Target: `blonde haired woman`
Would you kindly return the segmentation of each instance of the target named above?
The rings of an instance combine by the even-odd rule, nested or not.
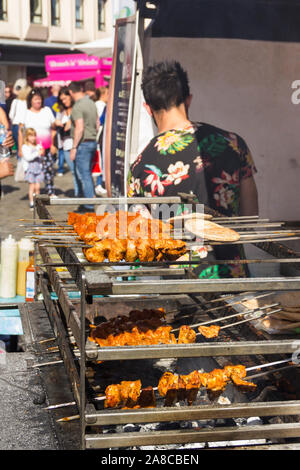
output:
[[[32,88],[28,86],[24,88],[17,92],[17,98],[14,99],[11,105],[9,116],[12,126],[12,132],[14,140],[16,145],[17,151],[17,158],[21,158],[18,151],[18,138],[19,124],[23,122],[24,118],[27,108],[27,98]]]

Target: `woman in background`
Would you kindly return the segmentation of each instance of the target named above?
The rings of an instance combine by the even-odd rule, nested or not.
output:
[[[32,128],[36,131],[37,137],[37,144],[40,144],[44,150],[44,154],[42,160],[45,185],[47,193],[50,197],[56,197],[54,193],[54,164],[56,157],[57,150],[54,144],[56,134],[55,125],[55,119],[50,108],[43,106],[44,100],[41,91],[37,88],[33,88],[29,94],[27,100],[27,109],[22,123],[19,124],[19,153],[22,157],[22,147],[24,139],[23,134],[24,129]]]
[[[70,118],[72,110],[73,104],[73,100],[71,96],[67,87],[63,87],[60,91],[58,97],[58,103],[61,111],[57,114],[55,123],[56,127],[60,129],[60,133],[62,142],[65,160],[71,172],[73,177],[74,193],[74,197],[79,197],[83,194],[81,181],[75,169],[74,161],[70,160],[70,151],[73,145],[73,140],[71,136],[71,120]]]
[[[12,102],[9,114],[9,118],[11,122],[12,128],[12,132],[14,140],[16,145],[17,151],[17,158],[20,158],[18,150],[18,141],[19,123],[23,122],[24,118],[27,108],[27,97],[31,90],[32,89],[28,86],[17,91],[17,96]]]

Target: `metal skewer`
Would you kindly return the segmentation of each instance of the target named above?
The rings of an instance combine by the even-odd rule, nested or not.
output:
[[[204,314],[207,313],[213,312],[225,308],[229,308],[235,305],[241,304],[242,303],[248,300],[254,300],[269,296],[270,295],[274,292],[269,292],[271,293],[267,293],[256,296],[249,299],[245,298],[242,299],[231,303],[226,304],[228,305],[223,305],[216,307],[215,307],[208,309],[201,309]],[[178,311],[176,310],[172,311],[166,313],[173,313]],[[193,304],[191,307],[195,307]],[[236,295],[232,296],[235,297],[236,297]],[[225,300],[227,299],[223,299],[221,300]],[[199,306],[200,308],[203,306]],[[182,307],[185,308],[185,307],[186,306]],[[256,309],[251,309],[254,310]]]
[[[267,313],[263,313],[259,315],[243,320],[227,325],[223,325],[225,326],[220,327],[220,329],[225,329],[236,325],[254,320],[265,316],[269,316],[270,315],[281,311],[282,309],[283,308],[278,308],[280,309],[277,309]]]
[[[290,358],[283,360],[268,363],[262,364],[264,365],[254,366],[246,368],[247,373],[248,372],[250,371],[259,369],[259,370],[264,368],[289,362],[293,362],[293,358],[291,356]]]
[[[69,403],[64,403],[55,405],[51,405],[43,409],[47,410],[56,409],[69,406],[76,405],[76,402],[67,402]]]
[[[275,313],[279,312],[283,309],[281,308],[280,308],[267,313],[262,313],[258,315],[252,316],[251,317],[251,318],[246,319],[236,322],[226,325],[220,327],[220,330],[228,328],[244,323],[257,319],[268,316]],[[196,335],[202,335],[203,337],[202,333],[198,332],[200,333],[196,333]],[[255,313],[254,311],[253,313]]]
[[[190,325],[191,328],[196,328],[194,327],[202,326],[213,323],[214,324],[227,319],[237,317],[243,315],[254,313],[257,311],[266,310],[266,309],[274,307],[280,305],[279,303],[275,303],[262,307],[257,307],[256,309],[248,310],[247,311],[234,314],[210,320],[196,324]],[[177,328],[172,330],[172,332],[179,331],[180,329],[181,328]],[[209,312],[209,310],[206,311]]]
[[[288,366],[282,367],[278,369],[273,370],[273,369],[260,373],[252,375],[251,374],[248,378],[251,380],[252,380],[274,373],[279,373],[285,370],[292,369],[290,368],[295,368],[300,366],[300,364],[298,364],[294,363],[294,364]]]

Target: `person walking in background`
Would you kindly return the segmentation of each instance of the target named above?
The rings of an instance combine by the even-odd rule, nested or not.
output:
[[[74,101],[74,105],[71,114],[71,136],[73,139],[73,146],[70,152],[70,159],[75,162],[75,169],[81,181],[83,189],[84,197],[89,198],[95,197],[94,185],[92,175],[92,161],[96,152],[97,144],[96,140],[97,136],[97,131],[99,127],[97,116],[97,111],[95,103],[82,91],[80,84],[76,82],[72,82],[69,86],[69,91],[71,96]],[[94,205],[86,204],[82,208],[88,210],[93,210]]]
[[[44,103],[45,107],[49,107],[51,110],[54,116],[55,118],[58,111],[59,113],[59,107],[58,100],[59,92],[61,88],[61,86],[57,85],[52,85],[51,89],[50,90],[50,96],[45,99]]]
[[[6,110],[8,117],[10,111],[11,105],[16,96],[14,95],[13,90],[13,85],[11,84],[7,84],[5,88],[5,98]]]
[[[69,91],[68,87],[64,87],[59,91],[58,102],[61,111],[57,114],[55,123],[60,132],[62,142],[62,146],[64,153],[64,157],[71,172],[73,177],[74,193],[74,197],[78,197],[83,194],[81,182],[79,176],[75,170],[75,166],[74,162],[70,158],[70,152],[73,146],[73,140],[71,136],[71,116],[72,108],[74,103]]]
[[[50,96],[46,97],[44,103],[45,107],[49,107],[51,110],[56,119],[57,114],[60,110],[58,100],[58,98],[61,87],[60,85],[54,84],[50,89]],[[60,135],[58,131],[56,135],[56,140],[55,144],[58,150],[57,157],[57,162],[58,166],[57,175],[61,177],[64,173],[64,154],[63,150]]]
[[[22,147],[22,153],[23,159],[22,161],[25,174],[25,179],[29,184],[29,193],[28,191],[30,209],[33,210],[34,206],[33,197],[34,194],[40,194],[40,185],[44,179],[42,159],[41,157],[43,156],[45,151],[42,146],[37,144],[37,135],[36,131],[32,128],[27,128],[25,134],[24,143]]]
[[[95,102],[99,119],[101,124],[101,118],[106,108],[107,103],[108,99],[108,87],[103,87],[105,86],[97,88],[96,93],[96,100]]]
[[[27,97],[31,90],[32,89],[28,86],[17,91],[17,96],[13,101],[10,108],[9,117],[11,122],[11,126],[12,132],[16,147],[17,156],[18,160],[20,158],[18,150],[18,139],[19,125],[24,119],[27,108]]]
[[[96,90],[97,101],[95,102],[100,126],[99,129],[97,139],[100,154],[101,168],[103,174],[103,132],[105,120],[107,105],[108,97],[108,87],[101,87]],[[105,188],[103,188],[103,178],[101,174],[97,178],[96,183],[95,192],[97,196],[103,197],[107,197],[107,192]]]
[[[23,121],[19,126],[19,148],[20,156],[22,156],[23,134],[23,129],[33,128],[37,134],[37,143],[41,145],[45,151],[42,160],[43,164],[44,180],[47,194],[52,197],[56,197],[54,193],[54,163],[57,150],[54,144],[56,132],[55,127],[55,119],[53,114],[49,108],[43,106],[43,97],[40,90],[37,88],[33,88],[29,94],[27,100],[27,109]]]

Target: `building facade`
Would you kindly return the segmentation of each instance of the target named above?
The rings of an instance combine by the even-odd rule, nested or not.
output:
[[[75,53],[80,51],[77,47],[84,43],[111,36],[114,32],[113,26],[116,15],[116,9],[120,12],[126,8],[126,3],[132,6],[135,2],[131,0],[0,0],[0,79],[12,83],[17,79],[28,77],[30,82],[45,75],[45,55]],[[128,8],[124,12],[127,16],[132,13],[132,9]]]

